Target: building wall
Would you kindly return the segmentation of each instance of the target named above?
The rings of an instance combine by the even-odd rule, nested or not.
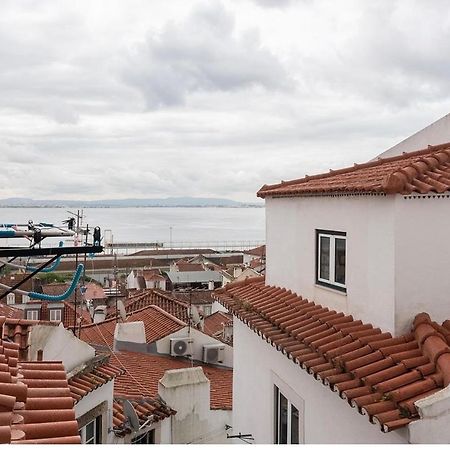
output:
[[[225,348],[224,353],[223,366],[229,367],[233,367],[233,348],[210,336],[195,329],[191,328],[189,335],[188,331],[188,327],[186,327],[157,341],[156,344],[158,353],[170,355],[170,339],[178,337],[186,337],[190,336],[193,340],[192,349],[192,355],[194,360],[202,361],[203,357],[203,345],[210,344],[214,344],[223,345]]]
[[[383,196],[351,196],[329,197],[313,197],[266,199],[266,256],[267,260],[266,275],[266,283],[291,290],[309,300],[314,301],[335,310],[353,314],[357,318],[388,331],[394,331],[394,300],[395,296],[394,279],[394,199]],[[347,260],[346,264],[347,292],[344,293],[315,284],[316,268],[316,242],[315,229],[342,231],[347,232]]]
[[[227,443],[226,430],[226,425],[231,425],[232,416],[231,411],[215,410],[210,410],[210,383],[204,374],[201,367],[187,369],[169,370],[159,382],[158,394],[178,413],[171,418],[170,443],[161,441],[161,443],[184,444],[222,444]],[[169,437],[167,432],[165,438]]]
[[[440,323],[450,318],[450,241],[448,234],[450,227],[450,198],[443,196],[418,196],[414,198],[406,198],[397,195],[396,202],[395,246],[396,312],[397,332],[405,332],[409,330],[414,316],[423,311],[429,313],[432,319]]]
[[[233,383],[233,428],[229,434],[252,434],[255,439],[254,444],[269,444],[274,442],[274,383],[278,384],[300,412],[301,442],[309,444],[328,444],[363,443],[370,444],[407,443],[407,429],[386,433],[381,432],[378,426],[371,424],[366,416],[362,416],[336,394],[319,382],[261,338],[240,321],[234,318],[234,351],[235,365]]]

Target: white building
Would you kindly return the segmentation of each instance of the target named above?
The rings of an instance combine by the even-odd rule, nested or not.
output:
[[[216,298],[235,314],[233,414],[234,432],[252,433],[256,443],[285,442],[324,443],[363,443],[450,442],[450,434],[445,427],[440,428],[435,425],[448,420],[450,369],[448,321],[440,325],[425,315],[414,316],[425,311],[440,324],[450,317],[450,278],[442,274],[449,262],[450,240],[446,237],[450,224],[450,143],[323,174],[264,187],[257,194],[266,199],[266,251],[267,263],[265,284],[257,279],[229,285],[218,291]],[[354,409],[344,404],[343,397]]]

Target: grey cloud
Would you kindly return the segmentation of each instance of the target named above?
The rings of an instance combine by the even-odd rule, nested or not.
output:
[[[227,91],[234,92],[257,86],[274,90],[290,87],[290,82],[284,69],[276,57],[262,46],[257,32],[251,30],[237,37],[232,14],[225,9],[221,3],[210,2],[194,9],[190,16],[182,23],[170,23],[164,27],[160,33],[150,34],[146,42],[137,47],[134,53],[129,56],[127,68],[124,72],[124,79],[143,93],[149,108],[155,108],[183,104],[190,93],[201,91],[211,92],[216,91]]]

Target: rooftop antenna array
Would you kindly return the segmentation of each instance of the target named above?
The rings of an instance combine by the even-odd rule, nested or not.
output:
[[[66,299],[74,292],[76,297],[76,287],[84,271],[84,264],[78,264],[78,254],[93,254],[102,252],[103,248],[100,244],[101,238],[100,227],[95,227],[93,235],[93,244],[88,244],[89,229],[86,230],[86,239],[84,245],[78,245],[78,235],[80,231],[80,215],[78,210],[75,230],[75,219],[72,217],[62,223],[66,226],[57,226],[53,224],[44,222],[35,223],[30,219],[27,224],[17,223],[6,223],[0,224],[0,239],[22,238],[28,241],[29,246],[16,246],[0,247],[0,270],[7,266],[23,269],[32,272],[12,286],[0,284],[5,290],[0,296],[0,300],[13,291],[27,295],[32,299],[49,301],[62,301]],[[20,291],[19,287],[39,273],[44,271],[49,272],[56,269],[62,255],[76,255],[76,266],[72,282],[66,291],[59,295],[49,295],[37,292]],[[75,237],[74,246],[64,247],[61,241],[58,247],[43,247],[42,243],[46,238],[59,237]],[[18,257],[41,257],[48,256],[52,257],[40,265],[22,265],[13,263]],[[75,316],[74,331],[76,327],[76,318]]]

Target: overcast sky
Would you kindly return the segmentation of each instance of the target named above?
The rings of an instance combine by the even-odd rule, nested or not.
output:
[[[0,198],[22,196],[43,199],[91,199],[180,196],[224,197],[254,202],[256,192],[262,185],[366,161],[450,111],[450,10],[448,1],[306,0],[178,0],[36,1],[0,0],[0,166],[2,170]]]

